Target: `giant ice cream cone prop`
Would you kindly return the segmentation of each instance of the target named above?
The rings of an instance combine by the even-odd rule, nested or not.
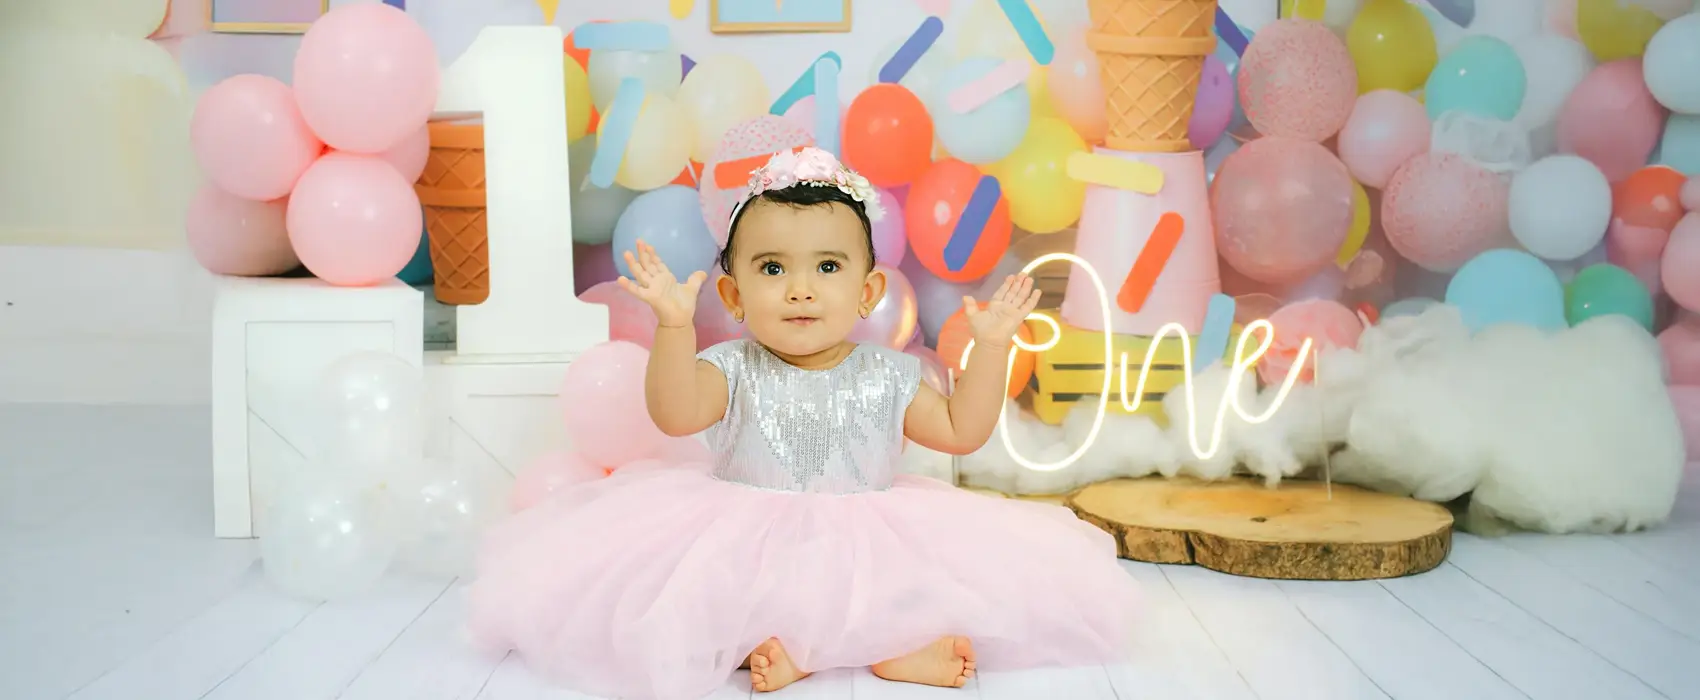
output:
[[[430,122],[430,153],[426,167],[415,187],[425,211],[425,220],[434,275],[434,293],[439,302],[456,305],[475,305],[486,300],[490,292],[483,125],[470,123]]]
[[[1140,152],[1179,152],[1192,150],[1187,133],[1205,57],[1215,49],[1213,29],[1217,0],[1088,0],[1092,26],[1087,36],[1088,46],[1098,54],[1107,102],[1108,131],[1105,145],[1113,149]]]

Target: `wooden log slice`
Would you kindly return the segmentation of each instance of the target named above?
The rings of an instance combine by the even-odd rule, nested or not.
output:
[[[1437,566],[1449,555],[1453,517],[1440,505],[1338,484],[1333,485],[1331,500],[1323,482],[1288,480],[1271,490],[1258,479],[1240,478],[1209,482],[1186,478],[1148,478],[1107,481],[1085,487],[1067,500],[1066,505],[1084,520],[1114,535],[1120,558],[1164,564],[1194,564],[1225,573],[1262,578],[1300,580],[1357,580],[1390,578],[1425,572]]]

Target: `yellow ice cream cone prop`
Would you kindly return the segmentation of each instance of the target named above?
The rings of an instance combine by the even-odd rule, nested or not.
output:
[[[423,206],[434,275],[434,293],[439,302],[456,305],[475,305],[486,300],[490,292],[483,125],[470,123],[430,122],[430,153],[426,167],[415,187]]]
[[[1214,49],[1216,40],[1212,31],[1217,0],[1088,0],[1092,24],[1086,43],[1099,57],[1108,125],[1106,145],[1112,149],[1137,152],[1179,152],[1193,150],[1187,132],[1205,59]]]

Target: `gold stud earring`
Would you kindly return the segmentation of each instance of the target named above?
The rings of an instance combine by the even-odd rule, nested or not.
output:
[[[734,318],[735,322],[739,324],[743,323],[744,319],[744,315],[741,311],[734,314]]]
[[[860,309],[860,315],[862,319],[867,319],[871,316],[871,311],[865,307]]]

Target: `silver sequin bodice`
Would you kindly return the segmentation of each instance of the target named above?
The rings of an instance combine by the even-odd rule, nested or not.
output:
[[[808,371],[791,366],[755,341],[741,339],[718,344],[700,354],[727,376],[729,400],[725,415],[705,433],[715,457],[714,477],[763,489],[838,494],[884,489],[892,485],[893,469],[903,445],[903,418],[921,380],[918,358],[879,346],[860,345],[835,368]]]

